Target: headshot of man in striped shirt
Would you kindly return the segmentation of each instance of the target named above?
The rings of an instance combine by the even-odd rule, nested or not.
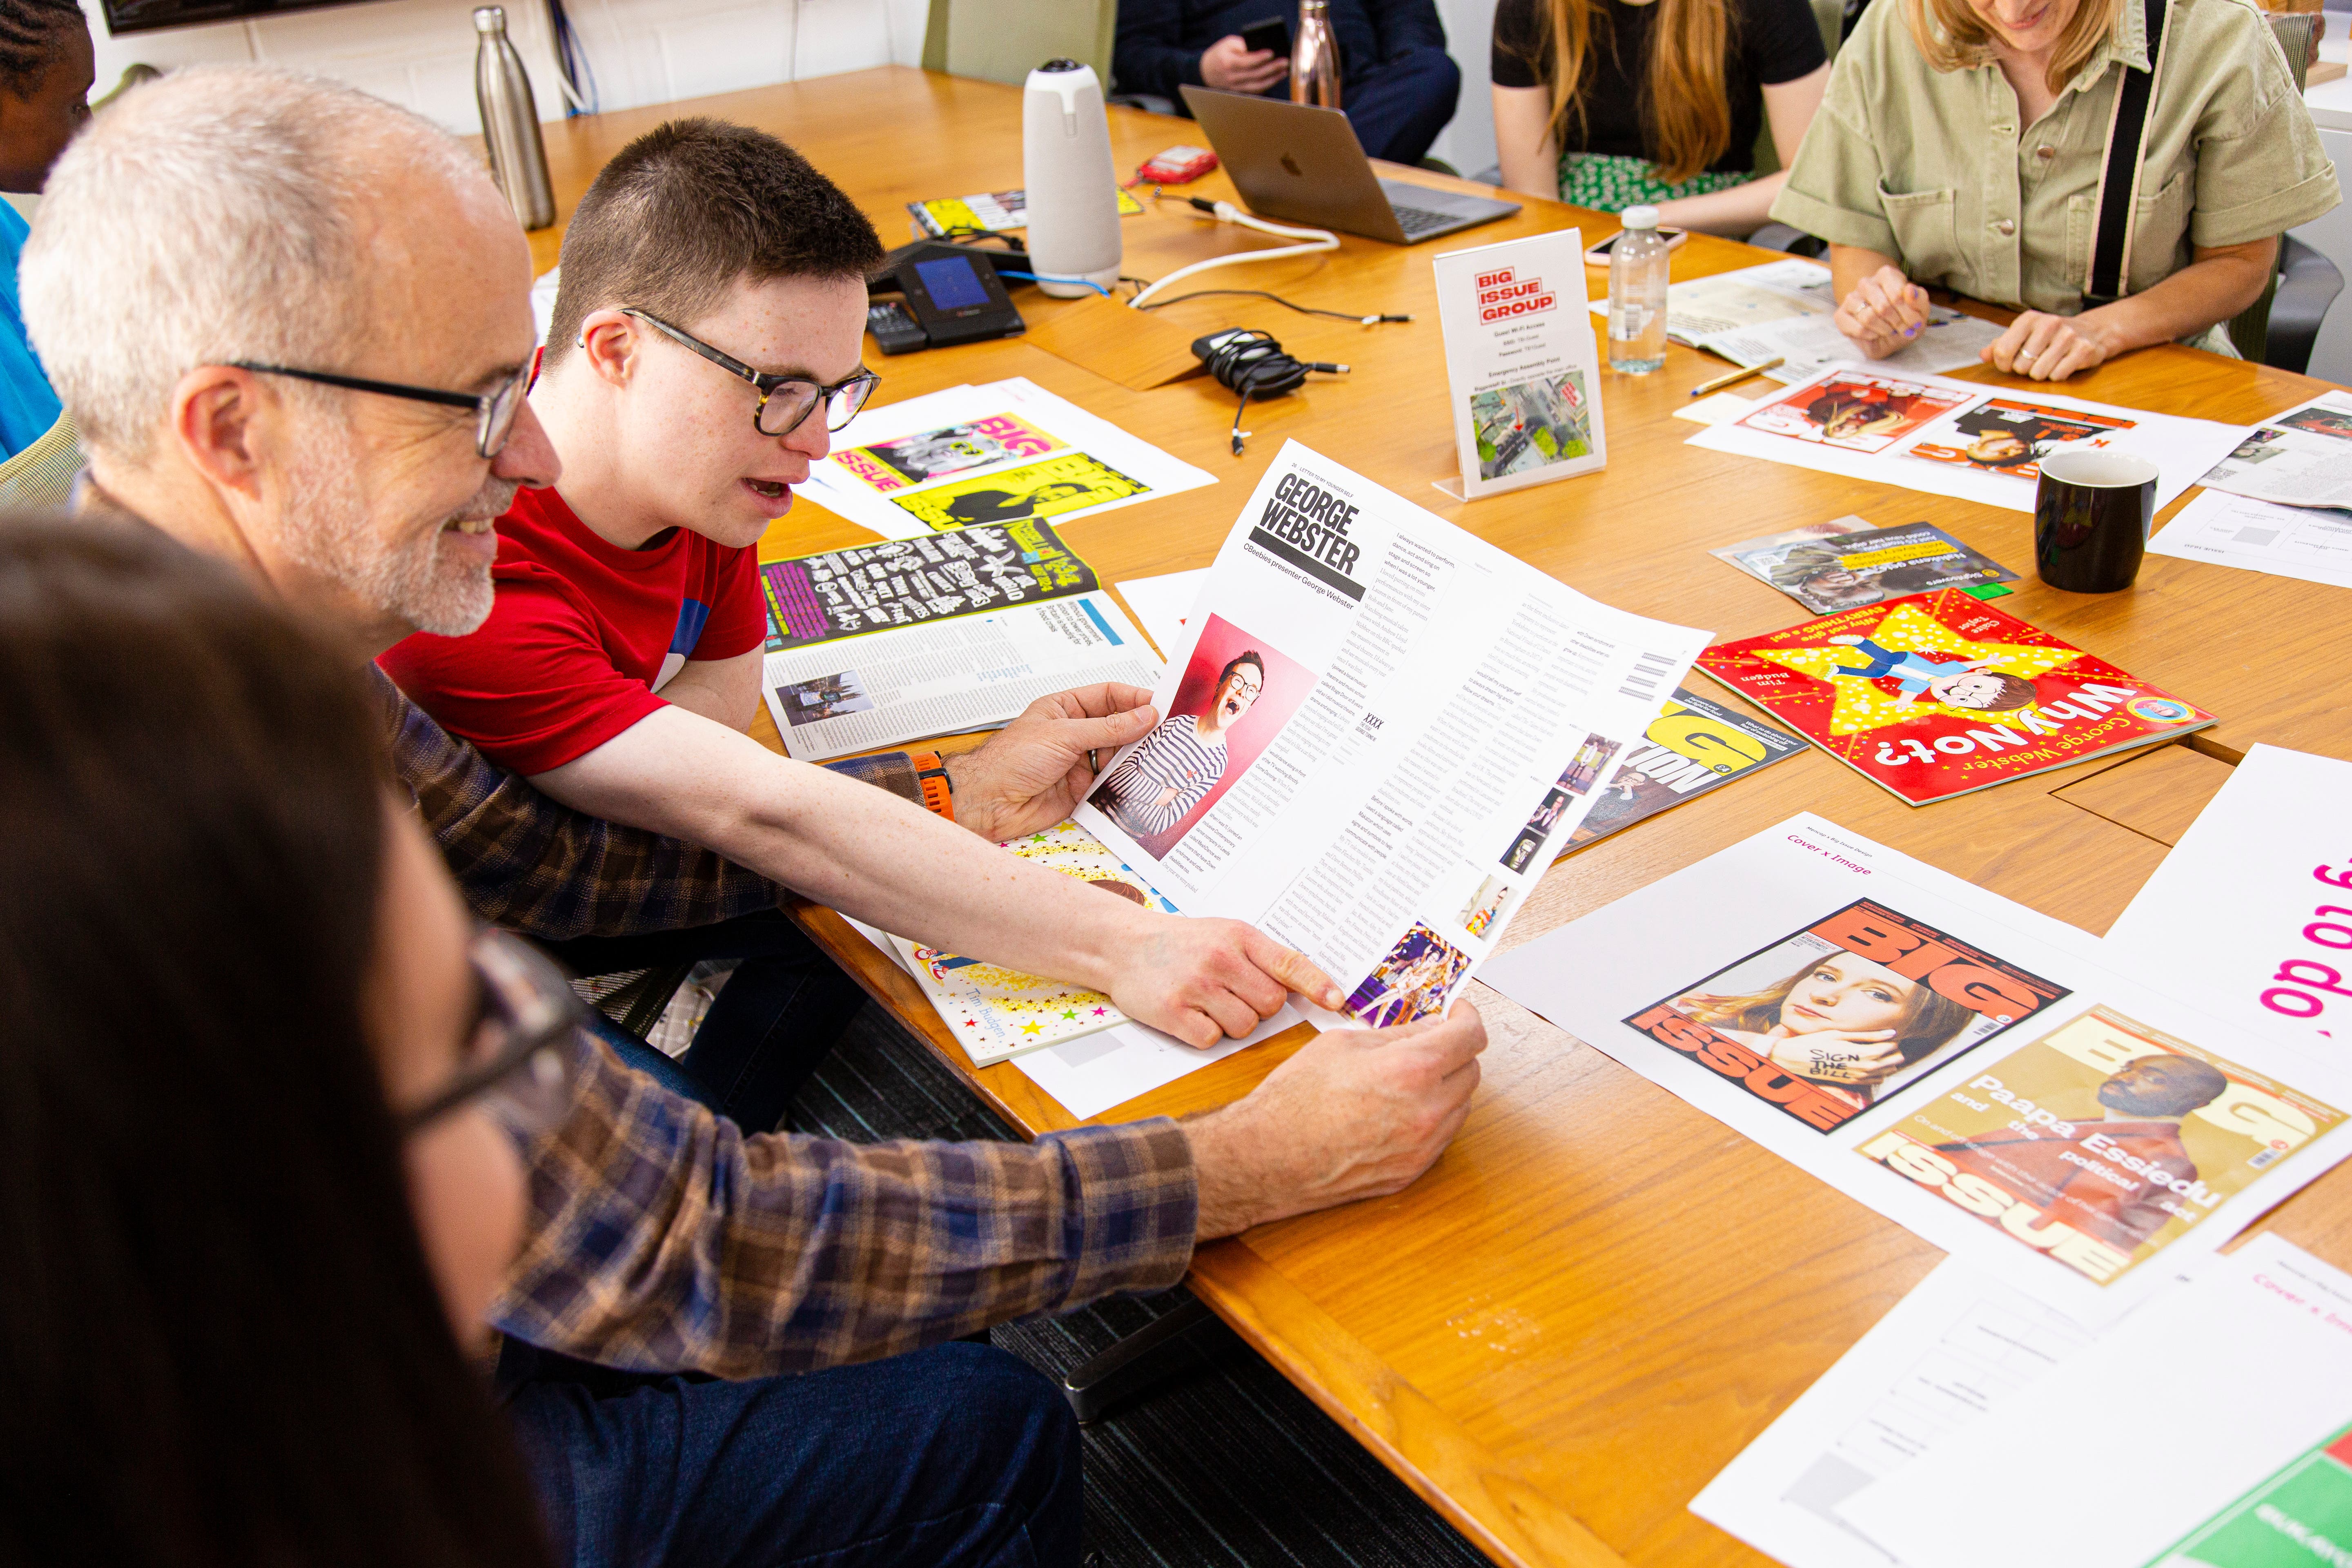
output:
[[[1223,667],[1204,713],[1172,712],[1151,730],[1125,761],[1110,772],[1094,795],[1094,803],[1130,835],[1139,838],[1167,832],[1204,798],[1226,773],[1229,731],[1256,701],[1265,686],[1265,660],[1257,651],[1243,652]]]

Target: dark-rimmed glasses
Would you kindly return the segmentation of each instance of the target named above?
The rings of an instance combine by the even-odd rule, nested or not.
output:
[[[477,419],[477,452],[483,458],[495,458],[506,445],[515,418],[531,382],[533,366],[528,363],[493,391],[486,394],[455,392],[240,360],[229,362],[232,367],[256,373],[286,376],[336,387],[449,406],[474,409]]]
[[[402,1131],[412,1133],[477,1100],[513,1135],[524,1141],[555,1128],[571,1108],[581,1068],[579,1030],[585,1010],[559,970],[518,936],[486,926],[472,937],[467,956],[477,982],[478,999],[461,1068],[454,1078],[423,1104],[400,1115]]]
[[[754,412],[754,426],[763,437],[783,437],[799,427],[822,403],[828,432],[841,430],[864,405],[878,384],[878,375],[864,367],[840,382],[828,386],[805,377],[763,374],[674,325],[635,307],[621,307],[622,313],[647,324],[720,368],[750,384],[761,395]]]

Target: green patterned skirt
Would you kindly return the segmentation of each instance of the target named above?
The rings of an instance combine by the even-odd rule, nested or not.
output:
[[[1655,178],[1654,165],[1641,158],[1571,152],[1561,154],[1559,166],[1559,199],[1568,204],[1615,214],[1631,205],[1650,205],[1729,189],[1749,182],[1755,176],[1748,173],[1704,171],[1678,184],[1667,184]]]

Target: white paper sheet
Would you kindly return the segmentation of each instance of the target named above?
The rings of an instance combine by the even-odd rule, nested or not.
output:
[[[2340,1056],[2352,1047],[2352,763],[2257,743],[2249,752],[2116,921],[2105,942],[2112,953],[2145,973],[2171,975],[2203,1006],[2232,1024],[2303,1049]]]
[[[1149,686],[1160,674],[1152,650],[1109,594],[1095,592],[789,648],[763,657],[761,691],[790,757],[820,762],[874,748],[1002,725],[1040,696],[1106,680]]]
[[[2333,390],[2244,431],[2242,442],[2203,476],[2201,484],[2243,497],[2294,505],[2352,506],[2352,392]]]
[[[1434,256],[1433,262],[1455,428],[1461,498],[1470,500],[1596,470],[1605,466],[1607,447],[1596,340],[1585,318],[1586,283],[1580,231],[1571,228]]]
[[[1875,365],[1861,369],[1836,366],[1766,400],[1741,420],[1702,429],[1686,445],[1863,479],[2015,510],[2033,510],[2038,458],[2061,450],[2101,447],[2146,458],[2159,468],[2156,507],[2160,510],[2202,477],[2245,434],[2242,427],[2097,404],[2053,393],[2013,392],[1929,375],[1893,375]]]
[[[1021,377],[978,385],[965,385],[866,409],[832,438],[832,455],[814,464],[803,489],[812,500],[887,538],[910,538],[971,521],[1005,521],[1035,514],[1059,524],[1150,499],[1217,482],[1213,475],[1182,461]]]
[[[2342,1556],[2290,1546],[2284,1521],[2263,1555],[2170,1556],[2175,1544],[2352,1418],[2352,1279],[2271,1234],[2263,1236],[2126,1321],[2031,1387],[2002,1400],[1982,1419],[1953,1431],[1914,1463],[1856,1493],[1838,1507],[1842,1518],[1912,1568],[2171,1563],[2333,1563]]]
[[[1897,1473],[1939,1438],[1980,1418],[2000,1398],[2036,1384],[2095,1337],[2074,1321],[1955,1258],[1946,1258],[1691,1501],[1691,1510],[1792,1568],[1890,1568],[1894,1558],[1837,1518],[1834,1506],[1877,1479]]]
[[[1302,1020],[1298,1010],[1288,1004],[1244,1040],[1226,1039],[1202,1051],[1158,1031],[1131,1022],[1104,1033],[1013,1058],[1012,1063],[1074,1116],[1085,1120],[1158,1089],[1297,1026]]]
[[[1920,337],[1893,355],[1874,362],[1826,316],[1791,317],[1703,337],[1694,345],[1746,367],[1780,356],[1782,363],[1759,375],[1786,384],[1802,381],[1834,364],[1867,365],[1892,374],[1931,375],[1971,367],[1980,363],[1980,352],[2004,334],[2003,326],[1959,312],[1935,307]]]
[[[1835,309],[1830,269],[1819,261],[1793,258],[1669,285],[1668,335],[1673,341],[1693,346],[1705,336],[1803,316],[1829,316]],[[1606,297],[1589,302],[1591,313],[1606,316]]]
[[[2352,587],[2352,512],[2312,507],[2289,507],[2207,489],[2189,501],[2147,542],[2147,553],[2223,565],[2329,585]]]
[[[1209,575],[1207,568],[1119,582],[1115,585],[1135,618],[1163,656],[1184,642],[1183,629],[1192,606]]]
[[[1161,725],[1111,762],[1076,818],[1188,914],[1242,918],[1297,950],[1339,984],[1357,1019],[1381,1026],[1435,1015],[1468,981],[1531,886],[1655,715],[1708,634],[1612,610],[1292,441],[1276,457],[1223,547],[1154,694]],[[1200,723],[1228,713],[1203,742]]]
[[[1794,817],[1517,949],[1488,966],[1486,983],[1639,1073],[1934,1244],[2090,1326],[2107,1322],[2352,1149],[2352,1072],[2335,1053],[2256,1035],[2215,1018],[2109,964],[2088,935],[1807,814]],[[1832,1033],[1892,1026],[1909,1061],[1870,1095],[1837,1085],[1846,1061],[1885,1049],[1884,1037]],[[1670,1217],[1673,1224],[1769,1223],[1727,1196],[1721,1215]]]

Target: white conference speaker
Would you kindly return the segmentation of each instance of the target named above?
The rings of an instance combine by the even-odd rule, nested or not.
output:
[[[1122,259],[1118,196],[1102,87],[1091,66],[1056,58],[1031,71],[1024,85],[1024,142],[1027,238],[1032,270],[1042,279],[1084,279],[1108,289],[1117,284]],[[1046,294],[1063,298],[1080,297],[1096,291],[1076,281],[1039,282]]]

